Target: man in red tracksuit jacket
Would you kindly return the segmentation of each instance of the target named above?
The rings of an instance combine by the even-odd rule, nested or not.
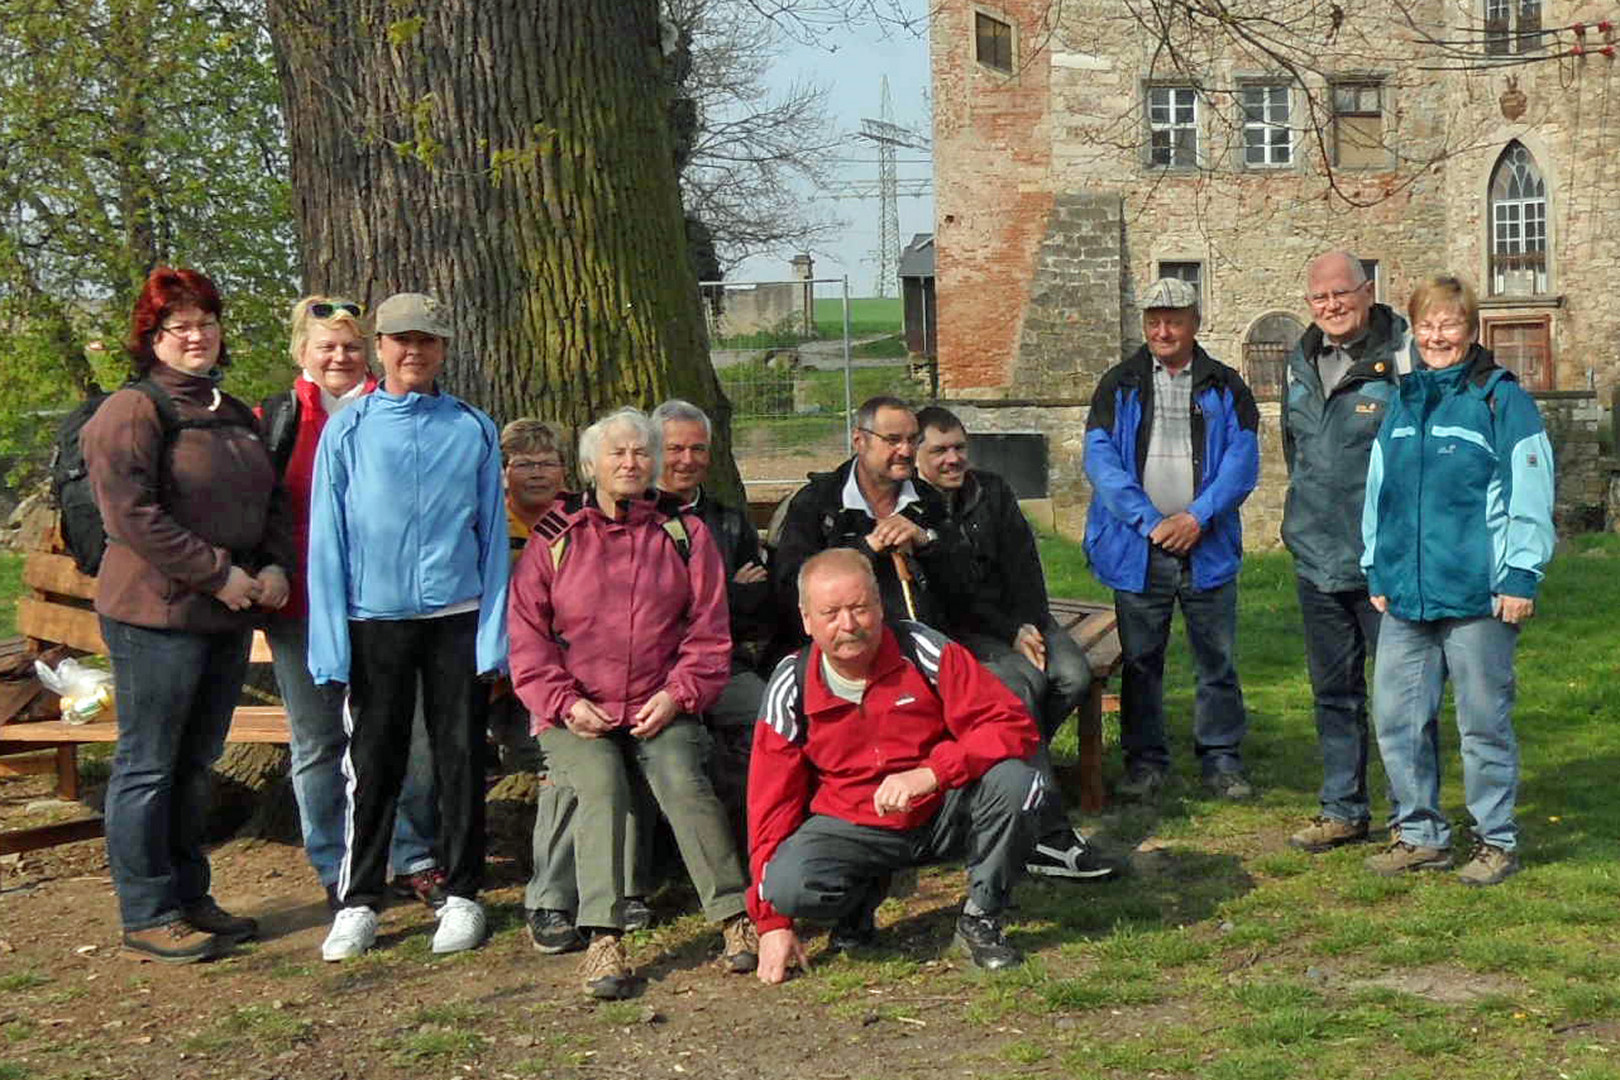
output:
[[[1039,746],[1038,728],[1021,703],[963,648],[920,623],[884,627],[881,598],[868,559],[848,549],[831,549],[808,560],[799,575],[800,612],[811,643],[805,663],[792,655],[780,663],[767,688],[755,735],[748,785],[752,881],[747,905],[760,933],[759,978],[780,983],[793,963],[805,966],[804,950],[792,924],[794,916],[836,921],[830,945],[837,950],[868,943],[874,934],[873,911],[886,894],[893,870],[966,855],[970,887],[954,940],[980,968],[998,969],[1021,964],[1022,956],[1004,938],[999,918],[1032,847],[1045,788],[1037,770],[1025,761]]]

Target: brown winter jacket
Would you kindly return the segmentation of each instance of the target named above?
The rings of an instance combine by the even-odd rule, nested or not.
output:
[[[109,541],[98,577],[96,609],[101,615],[139,626],[207,633],[244,629],[255,620],[256,611],[232,612],[212,595],[226,582],[232,563],[253,574],[271,563],[292,571],[295,559],[290,523],[271,460],[258,435],[253,413],[238,400],[220,392],[214,409],[216,382],[157,363],[148,376],[171,396],[181,422],[240,418],[240,425],[178,430],[173,437],[163,465],[163,426],[152,400],[138,390],[125,388],[108,397],[81,432],[81,447]]]

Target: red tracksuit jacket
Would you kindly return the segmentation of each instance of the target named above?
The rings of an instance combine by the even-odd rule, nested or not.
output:
[[[760,897],[757,886],[777,848],[811,814],[825,814],[856,824],[896,830],[912,830],[925,824],[939,811],[944,791],[969,785],[1003,759],[1027,759],[1039,745],[1038,729],[1019,700],[964,648],[921,624],[906,624],[902,632],[912,633],[919,663],[938,669],[934,683],[903,657],[893,629],[887,627],[862,703],[857,706],[830,692],[822,672],[820,647],[813,645],[805,682],[804,723],[798,719],[793,656],[781,662],[769,683],[755,731],[748,787],[751,886],[747,897],[750,914],[761,933],[793,925]],[[914,803],[909,812],[878,817],[873,796],[885,776],[926,765],[939,777],[940,790]]]

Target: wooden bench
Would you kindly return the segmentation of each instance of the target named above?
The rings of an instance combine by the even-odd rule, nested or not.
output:
[[[1119,699],[1106,688],[1121,664],[1121,648],[1117,631],[1117,617],[1113,605],[1060,598],[1050,598],[1049,608],[1055,620],[1082,649],[1091,668],[1092,678],[1088,694],[1077,710],[1079,739],[1077,772],[1080,808],[1085,812],[1099,812],[1106,806],[1106,794],[1102,779],[1102,766],[1104,755],[1102,719],[1105,712],[1118,712]]]
[[[23,700],[7,701],[0,695],[0,775],[55,771],[57,798],[76,801],[80,793],[77,747],[85,743],[117,741],[116,711],[110,709],[87,724],[70,725],[60,720],[53,695],[25,679],[9,694]],[[94,606],[95,579],[80,572],[70,556],[54,551],[33,551],[26,556],[22,578],[29,592],[17,603],[17,626],[37,654],[63,647],[71,654],[107,654]],[[0,833],[0,854],[25,851],[102,835],[101,818],[93,818]],[[289,739],[284,709],[279,706],[238,706],[227,737],[230,742],[286,743]],[[263,633],[254,632],[250,663],[268,663],[271,655]],[[54,751],[54,759],[41,758],[40,751]],[[19,763],[15,755],[29,755]]]

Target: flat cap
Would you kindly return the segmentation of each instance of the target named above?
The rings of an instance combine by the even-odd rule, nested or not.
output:
[[[1198,289],[1195,284],[1178,278],[1161,278],[1149,286],[1142,299],[1141,306],[1144,311],[1155,309],[1199,308],[1200,301]]]

